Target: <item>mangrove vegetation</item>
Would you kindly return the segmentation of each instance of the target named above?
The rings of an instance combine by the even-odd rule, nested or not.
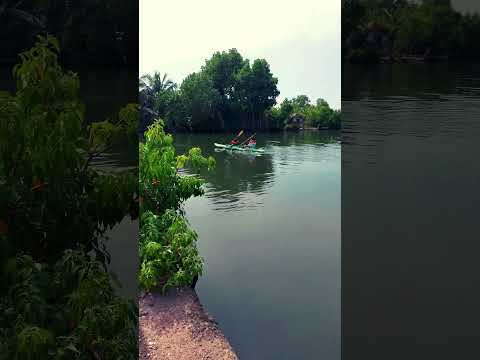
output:
[[[306,126],[318,128],[340,129],[340,112],[332,109],[323,99],[318,99],[314,105],[310,101],[305,94],[292,99],[286,99],[277,107],[277,98],[280,93],[277,87],[278,79],[272,74],[269,63],[264,59],[256,59],[252,62],[244,58],[235,48],[228,51],[214,53],[197,72],[190,74],[179,84],[174,83],[167,75],[157,72],[140,77],[140,102],[146,109],[142,119],[141,130],[144,131],[157,118],[164,118],[166,131],[190,131],[194,132],[211,131],[237,131],[241,129],[250,130],[271,131],[296,128],[298,114]]]
[[[480,60],[480,45],[478,41],[480,34],[480,14],[462,14],[453,8],[450,0],[423,0],[419,1],[397,0],[344,0],[342,6],[342,57],[346,60],[353,63],[377,63],[382,60],[389,61],[438,61],[450,59],[459,60]]]

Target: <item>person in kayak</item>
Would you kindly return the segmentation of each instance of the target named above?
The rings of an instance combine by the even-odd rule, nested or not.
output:
[[[232,146],[239,145],[239,140],[243,133],[243,131],[242,129],[234,139],[230,141],[230,145]]]
[[[256,146],[256,141],[255,137],[252,137],[249,141],[247,145],[247,146],[251,148],[255,148]]]

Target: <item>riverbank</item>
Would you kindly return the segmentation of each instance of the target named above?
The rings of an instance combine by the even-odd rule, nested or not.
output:
[[[223,360],[239,360],[228,341],[212,318],[204,310],[195,291],[190,288],[170,289],[165,296],[154,292],[141,296],[139,300],[139,359],[146,360],[194,360],[198,359]]]

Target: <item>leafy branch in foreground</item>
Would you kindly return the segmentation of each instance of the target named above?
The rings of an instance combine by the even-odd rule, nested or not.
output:
[[[137,319],[136,307],[132,302],[119,298],[115,295],[108,276],[99,263],[82,251],[66,250],[61,258],[53,264],[42,264],[34,262],[30,256],[19,255],[8,262],[3,281],[8,290],[8,295],[0,300],[0,323],[10,325],[1,327],[0,343],[1,357],[17,359],[134,359],[133,355],[137,350],[135,326]]]
[[[89,161],[134,126],[134,108],[131,104],[122,110],[119,122],[91,126],[88,131],[83,122],[84,108],[78,97],[79,80],[76,74],[63,71],[57,61],[59,49],[56,39],[42,36],[33,48],[20,55],[21,61],[14,69],[17,85],[16,94],[0,93],[0,294],[0,359],[134,359],[138,358],[136,304],[119,297],[115,292],[106,268],[110,257],[103,242],[104,234],[127,215],[137,213],[135,200],[137,181],[135,173],[113,174],[101,173],[91,166]]]
[[[139,179],[140,205],[140,237],[139,248],[140,264],[139,281],[141,287],[148,290],[156,286],[161,286],[163,291],[170,287],[191,285],[195,277],[200,276],[202,269],[202,260],[199,255],[196,246],[197,235],[189,226],[181,210],[181,206],[185,200],[193,196],[199,196],[203,194],[202,185],[204,181],[197,177],[179,173],[179,169],[189,166],[197,169],[202,168],[212,169],[216,161],[211,157],[205,158],[199,148],[193,148],[183,155],[175,155],[172,136],[165,133],[163,121],[158,120],[145,132],[145,142],[139,144],[139,160],[140,164]]]

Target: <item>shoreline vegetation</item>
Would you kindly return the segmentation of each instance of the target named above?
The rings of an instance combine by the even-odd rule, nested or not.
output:
[[[414,2],[406,0],[343,0],[342,5],[342,62],[362,64],[397,63],[424,63],[456,61],[460,62],[480,60],[480,45],[478,41],[480,34],[480,17],[479,13],[471,14],[463,14],[454,10],[450,0],[423,0]]]
[[[0,91],[0,254],[0,357],[8,359],[136,359],[138,355],[138,307],[132,299],[125,299],[118,294],[114,280],[107,271],[110,258],[104,242],[106,232],[128,216],[134,219],[138,216],[137,181],[135,170],[118,173],[101,172],[92,165],[92,160],[108,151],[111,145],[121,142],[137,148],[138,104],[129,104],[120,110],[117,119],[87,124],[84,118],[85,108],[79,97],[80,81],[75,73],[64,71],[58,63],[59,43],[53,36],[38,37],[33,48],[20,55],[21,62],[13,69],[17,84],[15,92]]]
[[[158,119],[145,131],[145,140],[139,143],[139,195],[140,213],[139,246],[139,284],[141,289],[147,292],[155,288],[165,293],[169,288],[187,286],[193,286],[202,272],[203,262],[196,247],[197,233],[189,226],[182,208],[183,203],[191,197],[200,196],[204,193],[203,187],[204,181],[196,176],[184,176],[180,170],[187,166],[196,169],[205,169],[210,170],[215,167],[215,161],[213,157],[204,158],[200,148],[191,148],[186,154],[176,155],[173,143],[173,137],[165,133],[163,120]]]
[[[319,99],[313,104],[305,94],[286,100],[276,106],[278,80],[274,77],[266,60],[258,58],[252,62],[242,57],[235,48],[225,52],[216,52],[198,71],[187,76],[179,85],[170,80],[166,74],[155,73],[142,76],[139,81],[140,125],[138,131],[143,140],[139,144],[139,192],[140,215],[139,256],[140,260],[139,279],[142,294],[140,300],[140,352],[144,359],[156,359],[165,354],[165,346],[171,347],[171,354],[182,354],[183,359],[198,358],[191,354],[215,354],[224,350],[224,357],[213,358],[237,359],[234,352],[218,328],[210,326],[194,290],[196,282],[202,273],[203,261],[197,249],[197,234],[189,225],[183,210],[183,203],[191,197],[202,196],[204,180],[197,176],[185,175],[181,169],[188,168],[214,170],[215,159],[203,157],[201,149],[193,148],[181,155],[176,154],[171,133],[181,132],[204,133],[237,133],[241,130],[258,132],[265,131],[301,131],[337,130],[341,128],[340,111],[331,109],[325,100]],[[192,333],[189,329],[207,329],[203,350],[194,350],[198,344],[198,339],[183,335]],[[172,314],[177,314],[183,320],[178,323],[171,322]],[[182,313],[185,306],[194,309],[187,314]],[[180,340],[171,343],[174,336]]]
[[[177,155],[173,146],[173,137],[164,131],[164,122],[158,118],[145,132],[144,141],[139,144],[139,154],[140,172],[139,177],[140,209],[139,256],[140,261],[139,280],[141,291],[139,302],[139,342],[140,358],[149,360],[164,359],[192,359],[207,358],[236,360],[237,358],[228,341],[211,317],[206,314],[194,289],[198,277],[202,274],[203,260],[200,256],[196,244],[198,234],[189,226],[182,207],[183,203],[190,197],[203,195],[203,180],[196,176],[185,176],[180,171],[185,167],[212,170],[216,163],[212,157],[204,158],[199,148],[192,148],[185,154]]]
[[[252,62],[245,58],[234,48],[228,51],[214,53],[197,72],[190,74],[179,84],[174,83],[167,75],[158,72],[144,75],[139,80],[139,101],[142,109],[140,132],[144,132],[156,118],[163,118],[166,132],[237,132],[241,130],[250,131],[280,131],[284,130],[297,131],[306,127],[315,127],[321,129],[341,129],[341,112],[331,108],[325,100],[317,99],[314,103],[304,94],[291,99],[284,99],[279,105],[276,100],[280,93],[277,87],[278,79],[271,73],[269,63],[264,59],[256,59]]]

